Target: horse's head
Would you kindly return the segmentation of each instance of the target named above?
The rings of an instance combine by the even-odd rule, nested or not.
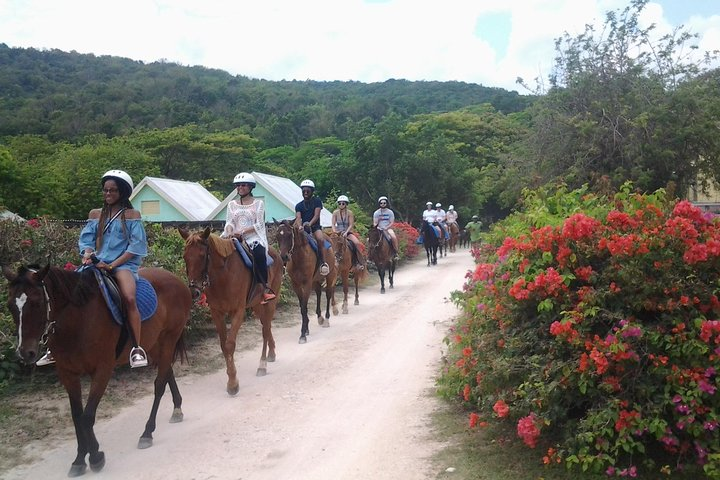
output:
[[[276,237],[280,256],[284,264],[286,264],[293,252],[295,244],[295,230],[292,224],[287,220],[283,220],[279,222],[275,221],[275,224],[277,228],[276,233]]]
[[[189,231],[182,229],[177,229],[185,241],[185,246],[183,256],[186,266],[187,282],[192,294],[193,300],[197,300],[209,283],[209,279],[208,272],[210,260],[210,248],[208,239],[210,235],[210,229],[209,227],[202,231],[190,233]]]
[[[16,325],[19,339],[16,352],[19,358],[26,364],[32,364],[37,361],[41,342],[45,342],[50,323],[50,299],[43,281],[49,270],[50,266],[48,265],[41,269],[22,267],[16,273],[7,267],[3,267],[3,273],[9,282],[7,307],[11,314]]]
[[[348,248],[348,241],[347,237],[343,235],[336,232],[331,232],[329,235],[333,249],[337,258],[341,259],[344,255]]]

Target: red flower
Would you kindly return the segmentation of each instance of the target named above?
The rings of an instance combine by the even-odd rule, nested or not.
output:
[[[535,414],[531,412],[531,414],[518,420],[517,431],[518,436],[522,438],[524,443],[531,448],[535,448],[537,444],[537,440],[540,434],[540,431],[537,425],[537,419]]]
[[[479,418],[480,418],[478,414],[474,412],[471,412],[469,418],[469,424],[470,428],[475,428],[478,424]]]
[[[40,221],[39,220],[35,218],[35,219],[28,220],[27,223],[28,226],[35,229],[40,227],[41,225]]]
[[[69,271],[74,271],[78,268],[75,265],[70,262],[68,262],[63,266],[64,270]]]
[[[503,418],[507,416],[509,412],[509,408],[507,404],[502,400],[498,400],[494,405],[493,407],[493,411],[499,416],[497,417]]]

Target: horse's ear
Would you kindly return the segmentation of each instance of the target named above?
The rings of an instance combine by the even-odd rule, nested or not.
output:
[[[48,273],[51,266],[49,262],[48,264],[39,271],[36,275],[37,275],[37,279],[38,281],[42,281]]]
[[[209,226],[205,228],[201,235],[203,239],[207,239],[210,235],[211,231],[211,229]]]
[[[274,218],[276,217],[272,217],[273,222],[276,227],[279,226],[279,222]]]
[[[11,282],[13,281],[17,278],[17,274],[8,266],[2,264],[2,268],[3,274],[7,280]]]
[[[179,233],[184,240],[187,240],[190,235],[189,231],[186,229],[179,227],[177,229]]]

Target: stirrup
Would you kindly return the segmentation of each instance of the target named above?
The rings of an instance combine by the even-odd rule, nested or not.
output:
[[[321,264],[319,271],[322,276],[326,276],[328,275],[330,271],[329,267],[327,263],[322,263],[324,264]]]
[[[48,365],[56,363],[55,362],[55,360],[50,350],[47,350],[45,354],[34,364],[37,366],[44,366]]]
[[[131,369],[132,368],[144,367],[148,365],[147,357],[146,353],[142,347],[138,346],[131,349],[129,361]]]

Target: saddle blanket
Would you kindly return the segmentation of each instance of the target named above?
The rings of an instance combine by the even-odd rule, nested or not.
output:
[[[138,309],[141,317],[141,321],[145,321],[153,315],[157,309],[158,304],[157,295],[154,289],[148,280],[141,277],[136,281],[136,300]],[[97,268],[93,268],[93,272],[98,282],[102,294],[115,322],[119,325],[124,325],[124,319],[122,313],[121,306],[115,302],[107,286],[102,274]]]
[[[232,238],[234,244],[236,249],[240,255],[246,267],[252,270],[252,261],[246,249],[242,245],[240,241],[236,238]],[[274,261],[270,255],[268,250],[266,250],[266,263],[268,268],[273,265]]]
[[[317,253],[318,251],[318,247],[317,242],[314,236],[313,235],[306,232],[304,232],[314,252]],[[331,246],[331,242],[326,239],[324,241],[324,248],[326,249],[330,247]]]

